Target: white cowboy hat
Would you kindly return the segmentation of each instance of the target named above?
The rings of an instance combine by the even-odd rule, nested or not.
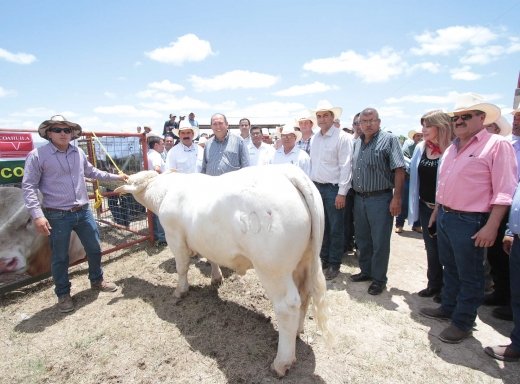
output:
[[[280,134],[281,135],[289,134],[293,134],[296,136],[296,140],[297,142],[301,140],[302,138],[302,134],[300,131],[296,131],[295,128],[295,122],[291,121],[283,126],[281,131]]]
[[[189,122],[188,120],[182,120],[179,124],[179,128],[177,128],[172,131],[173,134],[179,137],[179,132],[183,130],[192,130],[194,134],[194,138],[197,138],[199,134],[199,128],[196,126],[192,126]]]
[[[512,127],[510,123],[502,116],[500,116],[494,123],[498,126],[500,130],[499,134],[502,136],[506,136],[510,135],[512,131]]]
[[[517,109],[513,109],[511,112],[512,115],[515,115],[516,113],[520,113],[520,108],[515,108]]]
[[[62,124],[66,125],[72,129],[72,140],[79,138],[82,132],[82,129],[80,125],[66,120],[65,116],[59,115],[54,115],[48,120],[43,121],[40,125],[38,129],[39,136],[43,138],[49,140],[47,134],[47,130],[55,125]]]
[[[318,103],[318,104],[315,110],[313,111],[313,115],[316,115],[317,112],[321,112],[328,111],[332,112],[334,116],[334,118],[340,118],[342,113],[342,108],[340,107],[334,107],[327,101],[323,101],[323,100]]]
[[[296,125],[298,128],[300,120],[301,121],[311,121],[312,125],[313,128],[317,126],[316,116],[315,113],[309,113],[297,118],[296,121]]]
[[[454,116],[454,113],[468,111],[476,110],[484,112],[486,116],[484,120],[484,125],[490,124],[496,121],[501,115],[501,111],[499,107],[493,104],[485,102],[483,96],[473,93],[461,94],[457,99],[453,110],[446,113],[450,116]]]

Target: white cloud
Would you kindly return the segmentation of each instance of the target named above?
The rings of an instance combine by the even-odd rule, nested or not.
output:
[[[168,80],[162,80],[164,81],[157,82],[153,82],[148,84],[148,87],[154,89],[161,90],[167,92],[185,91],[185,87],[179,84],[173,83]]]
[[[411,52],[417,55],[447,55],[460,49],[466,44],[476,46],[485,45],[497,38],[497,35],[487,28],[478,26],[474,27],[457,26],[453,26],[442,29],[439,29],[434,32],[427,31],[415,37],[415,39],[419,44],[419,48],[412,48]]]
[[[515,37],[509,39],[510,41],[510,45],[507,47],[506,52],[506,53],[511,54],[515,53],[520,52],[520,39]]]
[[[319,73],[330,74],[345,72],[346,73],[351,73],[359,77],[364,81],[368,83],[379,82],[384,82],[402,73],[405,69],[407,65],[401,56],[391,48],[384,48],[377,52],[370,52],[368,55],[364,56],[351,50],[342,53],[336,57],[317,59],[312,60],[304,64],[303,68],[306,70]]]
[[[408,104],[413,103],[417,104],[438,105],[440,106],[445,105],[452,105],[461,94],[461,93],[455,91],[451,91],[443,95],[427,95],[413,94],[407,95],[397,98],[398,97],[393,97],[385,99],[385,103],[390,104],[395,104],[404,103]],[[485,94],[487,95],[482,95],[485,100],[490,101],[496,100],[501,98],[501,96],[497,94]]]
[[[156,111],[145,109],[138,109],[134,106],[130,105],[115,105],[113,106],[103,106],[95,107],[94,110],[95,113],[112,115],[123,115],[127,117],[146,117],[157,118],[162,116]]]
[[[329,85],[319,82],[315,82],[310,84],[302,85],[298,85],[287,88],[274,93],[275,96],[289,97],[320,93],[327,92],[331,90],[338,90],[340,87],[333,85]]]
[[[471,71],[471,67],[469,66],[465,66],[458,68],[454,68],[450,70],[451,78],[455,80],[473,81],[476,80],[480,79],[482,77],[481,75]]]
[[[187,34],[178,38],[178,40],[170,43],[168,47],[157,48],[149,52],[145,52],[146,56],[153,60],[164,63],[177,65],[181,65],[186,62],[197,62],[202,61],[209,56],[214,54],[212,51],[211,46],[209,42],[201,39],[194,34]]]
[[[36,61],[36,57],[34,55],[25,53],[17,53],[15,54],[8,51],[4,49],[0,48],[0,59],[4,59],[4,60],[18,64],[30,64],[35,61]]]
[[[194,75],[190,76],[189,80],[197,91],[216,91],[228,89],[237,89],[268,88],[275,84],[279,80],[278,77],[261,73],[242,70],[235,70],[215,76],[212,78],[205,78]]]
[[[302,103],[264,102],[233,109],[226,111],[226,116],[231,124],[237,123],[240,118],[246,117],[250,118],[253,125],[271,123],[278,123],[282,124],[302,114],[308,114],[308,110]]]
[[[10,90],[6,89],[0,86],[0,98],[9,96],[17,94],[15,93],[17,92]]]
[[[112,92],[108,91],[103,92],[104,96],[110,99],[114,99],[116,98],[116,94]]]
[[[409,72],[413,72],[417,70],[421,70],[429,72],[435,74],[440,72],[441,66],[439,63],[427,62],[423,62],[421,63],[415,64],[410,67]]]

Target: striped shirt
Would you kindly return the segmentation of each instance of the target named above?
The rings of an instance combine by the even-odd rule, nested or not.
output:
[[[405,163],[398,138],[394,135],[380,130],[372,138],[368,143],[364,143],[364,134],[354,141],[352,187],[357,192],[371,192],[394,188],[394,170],[398,168],[405,168]]]
[[[201,173],[216,176],[243,168],[249,166],[249,159],[247,147],[244,143],[244,140],[239,136],[232,134],[228,131],[222,142],[214,136],[207,141],[204,151]]]
[[[302,139],[297,142],[297,146],[301,149],[305,151],[306,153],[310,155],[311,144],[311,140],[313,137],[313,135],[307,139]]]
[[[26,160],[22,185],[25,202],[27,208],[33,218],[43,217],[42,207],[68,210],[79,205],[86,205],[89,201],[84,177],[102,180],[120,180],[120,176],[99,170],[90,163],[82,149],[70,144],[66,152],[60,151],[50,142],[45,145],[30,152]],[[43,201],[41,205],[38,199],[38,190],[43,196]]]

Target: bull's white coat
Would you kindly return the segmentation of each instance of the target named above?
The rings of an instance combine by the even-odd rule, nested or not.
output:
[[[324,228],[324,213],[321,197],[310,179],[298,168],[290,164],[264,167],[250,167],[216,177],[200,174],[167,173],[159,175],[153,171],[144,171],[130,176],[127,185],[117,188],[117,192],[132,193],[136,200],[157,214],[165,231],[167,242],[174,255],[179,279],[174,295],[180,299],[188,290],[187,274],[190,256],[199,254],[212,262],[212,281],[217,282],[223,279],[218,265],[234,269],[240,274],[253,267],[273,304],[279,327],[278,351],[272,367],[282,377],[295,360],[295,344],[297,333],[302,332],[305,315],[312,296],[317,324],[324,334],[328,336],[325,299],[326,287],[319,256]]]

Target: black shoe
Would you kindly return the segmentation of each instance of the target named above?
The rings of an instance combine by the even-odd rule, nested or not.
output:
[[[513,321],[513,315],[511,306],[501,306],[492,310],[492,316],[499,319],[507,321]]]
[[[374,281],[371,284],[369,287],[367,292],[371,295],[377,295],[381,294],[386,287],[386,284]]]
[[[361,273],[355,274],[350,276],[351,281],[356,282],[371,281],[372,279],[371,277],[360,272]]]
[[[483,305],[488,306],[504,306],[509,304],[509,300],[506,298],[496,294],[497,293],[490,293],[492,294],[487,294],[484,296]]]
[[[331,280],[337,277],[339,273],[339,267],[336,267],[330,266],[325,273],[325,276],[326,280]]]
[[[438,293],[433,296],[433,300],[435,303],[439,303],[439,305],[442,301],[441,297],[441,293],[440,292]]]
[[[324,273],[325,273],[328,268],[329,268],[329,264],[325,262],[322,262],[322,269]]]
[[[449,320],[451,319],[451,315],[443,311],[441,307],[437,307],[439,308],[421,308],[419,311],[420,314],[426,317],[434,319],[443,320]]]
[[[428,287],[418,292],[418,296],[423,297],[432,297],[439,293],[440,291],[440,289],[432,288]]]

